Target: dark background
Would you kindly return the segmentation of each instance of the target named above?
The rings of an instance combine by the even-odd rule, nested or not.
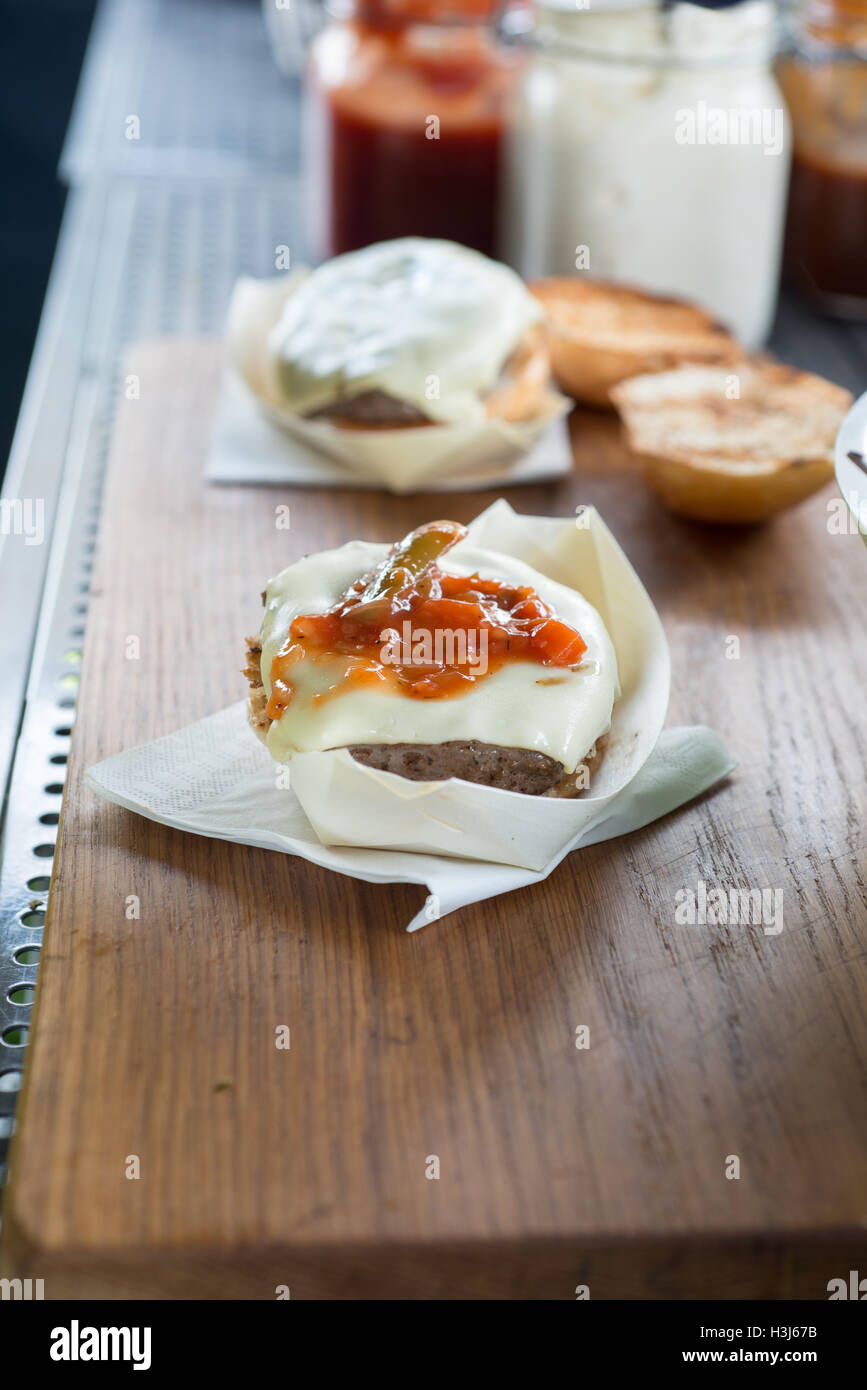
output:
[[[0,220],[0,262],[3,284],[4,326],[0,372],[0,477],[5,470],[66,196],[57,178],[57,167],[96,0],[0,0],[0,189],[3,193]]]

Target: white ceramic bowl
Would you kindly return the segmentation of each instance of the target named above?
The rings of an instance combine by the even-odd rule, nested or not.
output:
[[[835,454],[835,472],[838,485],[852,517],[863,539],[867,542],[867,391],[854,402],[837,435]]]

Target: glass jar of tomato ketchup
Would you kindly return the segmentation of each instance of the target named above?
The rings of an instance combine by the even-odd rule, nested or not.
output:
[[[324,258],[397,236],[422,235],[455,240],[490,255],[497,254],[501,148],[510,100],[516,79],[517,53],[500,45],[493,21],[501,6],[492,0],[334,0],[326,6],[333,18],[312,46],[307,77],[305,154],[308,224],[316,256]]]

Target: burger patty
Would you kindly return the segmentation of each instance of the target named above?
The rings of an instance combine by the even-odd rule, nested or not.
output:
[[[466,781],[529,795],[573,797],[584,791],[587,778],[579,785],[577,779],[582,771],[589,775],[601,758],[607,739],[607,734],[590,750],[581,767],[569,774],[560,762],[538,751],[489,744],[476,740],[426,744],[399,743],[351,745],[348,750],[355,760],[369,767],[399,775],[414,781],[436,781],[455,777]],[[247,640],[247,663],[243,672],[250,684],[248,707],[250,723],[263,739],[272,722],[267,713],[267,699],[261,677],[261,640],[250,636]]]
[[[308,413],[306,418],[330,420],[341,423],[376,426],[426,425],[433,422],[410,403],[397,399],[378,389],[372,389],[349,398],[339,400]]]
[[[531,795],[541,795],[563,779],[565,770],[562,764],[549,756],[536,751],[493,745],[474,740],[468,742],[452,741],[434,745],[401,743],[351,746],[349,751],[357,761],[375,769],[394,773],[414,781],[444,780],[454,776],[467,781]]]
[[[537,327],[529,332],[504,362],[497,382],[491,391],[481,396],[490,413],[512,422],[533,418],[542,410],[550,379],[550,361],[548,348],[541,330]],[[347,395],[307,413],[305,419],[324,420],[349,428],[382,429],[434,425],[435,421],[412,403],[399,399],[379,389],[370,389],[354,395]]]

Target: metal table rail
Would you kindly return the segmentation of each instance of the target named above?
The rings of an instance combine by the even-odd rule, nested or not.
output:
[[[0,778],[4,799],[0,861],[0,1166],[13,1128],[72,723],[106,453],[128,345],[159,335],[218,334],[233,281],[238,274],[273,274],[275,247],[286,242],[303,258],[298,81],[280,74],[272,61],[259,8],[242,0],[101,0],[60,167],[71,188],[4,489],[5,502],[42,501],[44,541],[30,545],[25,534],[0,535]],[[783,300],[773,344],[780,357],[820,372],[858,392],[867,383],[867,328],[818,319],[794,301]],[[124,125],[130,114],[139,117],[140,139],[127,140]]]
[[[299,89],[273,63],[259,7],[243,0],[102,0],[94,24],[59,170],[70,190],[3,490],[3,525],[0,539],[0,781],[4,805],[0,827],[0,1178],[13,1131],[64,782],[106,457],[127,346],[145,337],[218,333],[236,274],[273,274],[275,247],[288,241],[303,256],[299,210]],[[139,139],[126,139],[128,116],[139,118]]]

